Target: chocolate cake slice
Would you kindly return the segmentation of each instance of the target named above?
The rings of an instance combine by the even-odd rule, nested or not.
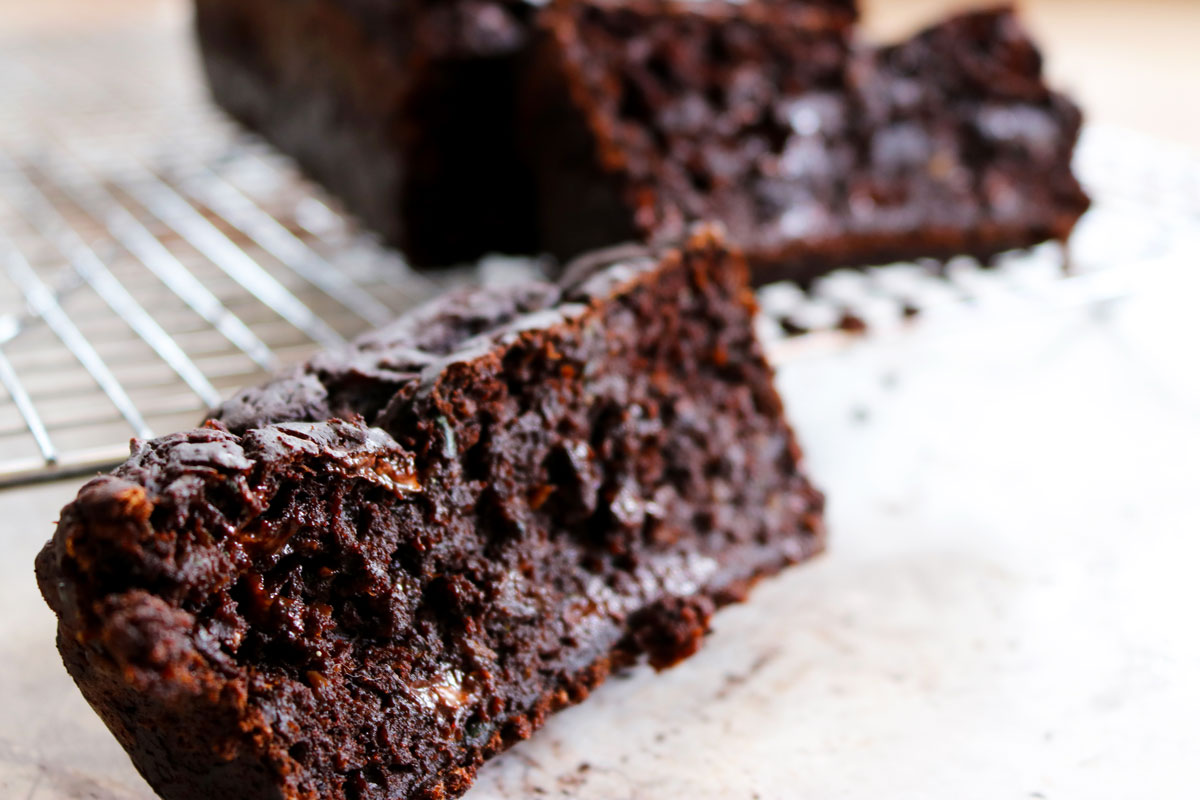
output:
[[[1089,203],[1069,168],[1081,121],[1077,108],[1043,82],[1040,55],[1007,7],[960,15],[894,47],[856,49],[788,4],[681,3],[668,0],[581,0],[556,4],[540,18],[532,65],[524,74],[523,135],[535,173],[542,245],[562,257],[615,240],[674,238],[694,219],[720,219],[747,254],[755,282],[786,278],[804,281],[833,268],[966,253],[985,260],[999,252],[1066,237]]]
[[[196,0],[196,28],[205,70],[214,99],[231,114],[291,156],[370,227],[401,248],[416,265],[435,266],[470,261],[488,252],[533,253],[540,249],[532,175],[516,144],[522,133],[515,118],[519,75],[540,1],[534,0]],[[781,5],[806,9],[812,26],[819,16],[841,38],[856,15],[855,0],[775,0]],[[616,237],[598,244],[607,246],[623,240]]]
[[[753,302],[743,261],[710,232],[700,230],[681,248],[623,248],[574,263],[559,282],[450,295],[337,353],[328,354],[229,401],[200,429],[135,444],[127,464],[86,484],[36,562],[40,590],[59,618],[58,643],[67,669],[151,785],[167,800],[237,798],[449,798],[465,792],[483,760],[530,734],[552,710],[580,701],[613,670],[644,656],[661,669],[695,652],[716,606],[741,599],[754,581],[823,548],[822,497],[808,481],[752,326]]]

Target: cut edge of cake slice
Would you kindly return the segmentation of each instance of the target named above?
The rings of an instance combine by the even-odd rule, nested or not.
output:
[[[1082,117],[1076,105],[1045,83],[1040,52],[1010,7],[1002,6],[953,16],[900,43],[883,47],[861,45],[834,26],[816,24],[787,5],[585,0],[552,5],[537,21],[539,34],[527,67],[521,120],[538,191],[543,246],[561,258],[616,238],[671,239],[696,219],[720,220],[747,255],[755,284],[788,279],[805,284],[834,269],[967,254],[986,262],[998,253],[1051,240],[1065,241],[1090,202],[1070,169]]]
[[[59,619],[59,646],[69,673],[154,788],[168,800],[208,799],[218,793],[279,798],[436,798],[461,795],[485,759],[529,735],[551,711],[582,700],[611,671],[644,656],[661,669],[697,651],[716,606],[742,599],[753,582],[824,548],[823,497],[809,482],[752,327],[754,304],[741,259],[705,228],[679,247],[620,249],[581,260],[557,283],[524,287],[494,309],[477,293],[448,296],[337,354],[325,355],[234,401],[243,429],[231,430],[220,411],[204,428],[136,444],[127,464],[83,487],[37,560],[38,585]],[[329,397],[359,408],[367,418],[302,419],[329,413]]]

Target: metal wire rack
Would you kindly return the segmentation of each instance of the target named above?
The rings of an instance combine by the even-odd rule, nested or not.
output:
[[[87,38],[9,42],[0,53],[0,278],[0,486],[95,470],[123,459],[131,436],[144,437],[190,426],[220,398],[278,365],[298,360],[318,347],[333,346],[447,287],[466,280],[503,281],[539,271],[536,262],[491,258],[476,268],[421,275],[356,227],[285,159],[231,125],[205,102],[180,19],[165,24],[102,32]],[[1200,165],[1117,131],[1091,130],[1081,148],[1078,166],[1098,201],[1070,247],[1071,272],[1063,273],[1063,254],[1053,245],[1005,257],[990,270],[962,258],[939,270],[929,265],[899,265],[831,276],[806,293],[785,283],[762,290],[762,328],[775,360],[787,360],[822,342],[846,341],[848,326],[884,336],[916,323],[926,327],[971,307],[998,306],[1017,312],[1054,309],[1123,296],[1145,281],[1157,263],[1200,251]]]

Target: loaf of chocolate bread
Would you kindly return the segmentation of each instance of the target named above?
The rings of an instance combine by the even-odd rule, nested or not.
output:
[[[743,262],[710,231],[698,231],[683,247],[626,248],[590,256],[572,265],[558,282],[449,295],[340,352],[323,355],[229,401],[200,429],[135,444],[128,463],[84,486],[36,562],[39,586],[59,618],[58,643],[68,671],[155,790],[168,800],[279,798],[314,800],[448,798],[465,792],[483,760],[530,734],[552,710],[580,701],[612,671],[645,655],[655,667],[667,667],[697,650],[716,606],[741,599],[756,580],[823,548],[822,497],[809,482],[751,324],[754,305]]]
[[[525,135],[516,118],[519,71],[529,66],[526,53],[540,3],[533,0],[196,0],[196,26],[205,72],[215,101],[241,122],[262,134],[344,202],[347,208],[423,267],[470,261],[488,252],[533,253],[542,249],[533,172],[517,142]],[[856,16],[855,0],[755,0],[756,7],[774,5],[800,9],[808,27],[824,27],[832,38],[843,39]],[[739,8],[723,0],[711,0],[714,4]]]
[[[747,254],[756,283],[787,277],[801,282],[834,268],[965,253],[985,260],[1002,251],[1067,237],[1089,202],[1070,170],[1081,118],[1076,107],[1044,84],[1039,52],[1006,8],[964,14],[891,48],[856,48],[798,8],[784,5],[673,2],[669,0],[576,0],[557,4],[540,16],[532,66],[524,71],[522,135],[534,171],[542,245],[563,258],[613,240],[674,238],[695,219],[720,219]]]
[[[1070,169],[1081,118],[1076,106],[1044,84],[1039,53],[1007,7],[963,14],[889,48],[856,47],[851,40],[857,11],[852,0],[556,0],[546,7],[523,0],[372,1],[368,0],[198,0],[198,29],[209,81],[218,102],[294,157],[369,225],[403,248],[417,265],[449,264],[492,252],[550,252],[562,259],[623,240],[674,241],[696,220],[720,220],[747,254],[755,283],[788,277],[803,282],[837,267],[966,254],[985,260],[1005,250],[1066,238],[1089,203]]]

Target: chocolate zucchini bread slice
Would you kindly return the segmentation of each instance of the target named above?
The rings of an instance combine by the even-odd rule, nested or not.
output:
[[[423,267],[466,262],[488,252],[531,253],[540,251],[532,174],[516,143],[524,134],[516,122],[518,78],[540,3],[535,0],[196,0],[196,28],[205,70],[214,99],[238,120],[266,137],[345,203],[347,208]],[[817,17],[840,39],[856,17],[855,0],[756,0],[757,4],[802,8],[813,26]],[[607,246],[623,240],[616,237],[597,244]]]
[[[1071,172],[1070,160],[1082,120],[1077,108],[1043,82],[1040,54],[1008,8],[963,14],[891,48],[855,48],[795,7],[780,5],[674,2],[670,0],[579,0],[556,4],[539,18],[531,68],[524,71],[522,130],[534,174],[543,246],[562,257],[618,239],[673,239],[695,219],[720,219],[747,254],[756,283],[787,277],[804,282],[829,269],[923,257],[944,258],[963,252],[986,260],[1001,251],[1067,237],[1089,202]]]
[[[807,478],[752,326],[754,306],[743,261],[709,231],[698,231],[682,248],[624,248],[579,260],[557,283],[449,295],[340,352],[324,355],[228,402],[200,429],[135,444],[127,464],[85,485],[37,560],[38,584],[59,619],[58,643],[68,671],[153,787],[168,800],[211,798],[449,798],[464,792],[483,760],[531,734],[548,712],[582,700],[607,674],[644,656],[661,669],[695,652],[716,606],[741,599],[756,580],[823,548],[822,497]]]

